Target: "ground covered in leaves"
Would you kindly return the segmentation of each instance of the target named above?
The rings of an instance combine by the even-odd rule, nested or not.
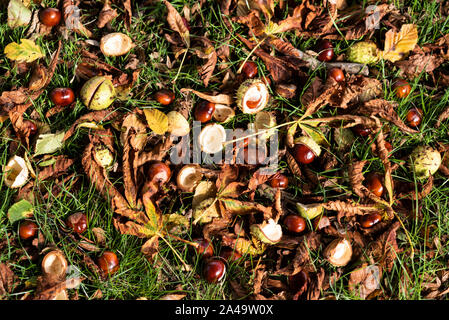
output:
[[[448,252],[449,227],[448,212],[448,116],[449,4],[445,1],[263,1],[169,1],[95,0],[27,1],[13,0],[0,2],[0,147],[1,161],[0,202],[0,298],[5,299],[285,299],[446,299],[449,291]],[[179,137],[187,134],[187,149],[194,149],[195,111],[204,99],[231,113],[228,118],[217,114],[209,121],[227,129],[248,128],[265,115],[274,129],[227,143],[235,154],[248,155],[253,143],[266,144],[266,135],[275,134],[278,149],[276,173],[264,174],[264,164],[232,159],[227,163],[214,163],[210,157],[199,158],[193,188],[187,188],[178,180],[184,164],[174,163],[171,151],[182,153]],[[262,112],[246,113],[237,90],[250,77],[267,86],[271,97]],[[96,75],[111,81],[115,100],[103,110],[92,110],[93,100],[86,103],[81,87]],[[240,259],[225,259],[226,275],[215,283],[204,274],[211,257],[199,253],[199,238],[210,243],[214,256],[223,256],[229,249]],[[432,172],[418,172],[409,155],[420,146],[430,147],[441,159]],[[100,39],[116,31],[128,36],[130,41],[121,55],[109,55]],[[314,160],[307,164],[299,162],[295,149],[305,136],[321,149]],[[57,275],[45,269],[44,257],[55,250],[60,253],[68,268]],[[62,13],[61,23],[52,27],[42,24],[38,13],[46,7],[57,7]],[[50,96],[53,88],[73,88],[76,100],[66,105],[56,105]],[[371,41],[377,48],[368,61],[360,61],[362,53],[349,53],[361,41]],[[107,275],[100,260],[104,252],[116,253],[120,266]],[[87,230],[76,234],[67,219],[77,212],[87,216]],[[151,167],[161,161],[171,169],[167,179],[152,179]],[[304,230],[296,233],[288,229],[286,216],[303,216]],[[27,239],[20,236],[20,226],[27,220],[37,224],[37,233]],[[322,62],[322,40],[330,40],[334,54],[328,61]],[[174,93],[174,100],[165,105],[155,94],[163,89]],[[393,85],[400,79],[407,80],[411,90],[402,95]],[[376,173],[382,190],[373,189],[367,178]],[[409,110],[418,109],[419,123],[410,123]],[[343,71],[344,79],[337,79],[328,72],[335,67]],[[251,76],[243,66],[254,61],[257,73]],[[288,183],[284,189],[272,182],[287,177]]]

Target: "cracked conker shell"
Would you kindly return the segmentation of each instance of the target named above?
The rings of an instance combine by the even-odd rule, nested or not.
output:
[[[325,258],[333,265],[337,267],[342,267],[348,264],[352,257],[352,248],[351,243],[346,239],[342,238],[340,239],[336,239],[331,242],[326,248],[323,253]]]
[[[250,230],[251,235],[262,242],[268,244],[274,244],[280,241],[282,237],[282,227],[273,220],[274,219],[269,219],[267,223],[265,220],[262,224],[255,224],[251,225]]]
[[[115,96],[115,89],[112,83],[108,78],[101,76],[97,76],[90,79],[85,83],[81,89],[80,95],[81,100],[85,106],[92,110],[102,110],[107,108],[113,103]]]

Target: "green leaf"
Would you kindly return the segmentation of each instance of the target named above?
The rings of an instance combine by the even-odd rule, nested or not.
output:
[[[37,45],[31,40],[25,39],[21,39],[19,44],[15,42],[9,44],[5,47],[4,52],[7,58],[17,61],[22,62],[32,62],[40,58],[44,57],[41,48]]]
[[[33,207],[33,206],[29,201],[25,200],[21,200],[10,207],[7,214],[10,223],[13,223],[20,220],[32,217],[34,212]]]
[[[53,134],[40,134],[36,143],[35,152],[34,156],[36,156],[44,154],[50,154],[55,152],[62,148],[63,144],[63,139],[65,134],[66,133],[62,132],[61,133]]]

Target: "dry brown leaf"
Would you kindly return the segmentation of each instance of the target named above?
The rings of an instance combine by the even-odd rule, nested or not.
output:
[[[118,16],[118,15],[117,11],[110,6],[109,1],[110,0],[105,0],[102,10],[100,11],[97,23],[98,28],[103,28],[106,24],[110,22]]]
[[[187,47],[190,47],[190,34],[182,19],[182,18],[178,12],[169,1],[164,1],[165,4],[168,10],[167,19],[167,21],[169,25],[172,30],[178,32],[178,34],[182,37],[183,41]]]
[[[217,53],[212,43],[208,38],[204,37],[199,37],[198,40],[203,43],[203,47],[201,51],[197,50],[196,52],[200,51],[199,57],[206,60],[205,64],[199,68],[199,74],[202,80],[205,87],[207,87],[212,76],[218,59],[217,57]]]
[[[374,99],[364,103],[364,104],[360,106],[355,109],[355,113],[370,116],[378,116],[384,119],[393,123],[401,129],[401,131],[409,133],[417,133],[418,131],[413,129],[408,126],[400,119],[395,110],[397,105],[396,103],[387,101],[383,99]]]
[[[232,96],[227,94],[223,94],[211,95],[200,92],[193,89],[187,88],[182,88],[180,91],[183,93],[190,92],[194,93],[196,95],[202,99],[203,99],[216,104],[221,104],[230,105],[234,103],[234,100]]]
[[[77,33],[88,38],[92,38],[92,32],[85,27],[82,23],[79,17],[80,16],[74,13],[79,9],[73,0],[63,0],[62,6],[63,16],[64,21],[66,25],[68,30],[73,30]]]
[[[0,297],[12,292],[16,283],[16,277],[15,275],[8,265],[4,263],[0,263]]]
[[[43,168],[45,169],[39,171],[38,178],[40,180],[46,180],[46,179],[59,177],[61,175],[66,173],[68,169],[69,168],[73,165],[74,161],[74,160],[62,155],[54,157],[55,161],[52,165],[47,166]]]
[[[376,290],[380,288],[381,270],[378,266],[374,265],[369,265],[365,263],[363,266],[351,272],[350,277],[348,284],[349,288],[353,293],[357,295],[362,299],[364,299]]]

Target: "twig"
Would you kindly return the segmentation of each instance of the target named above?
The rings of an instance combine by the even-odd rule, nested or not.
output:
[[[284,54],[295,57],[306,62],[306,66],[314,70],[323,65],[328,69],[333,68],[340,68],[345,71],[352,74],[361,74],[365,76],[369,76],[369,69],[367,65],[355,63],[345,62],[322,62],[310,55],[294,47],[289,43],[282,40],[278,38],[273,38],[268,41],[272,45],[279,51]]]

